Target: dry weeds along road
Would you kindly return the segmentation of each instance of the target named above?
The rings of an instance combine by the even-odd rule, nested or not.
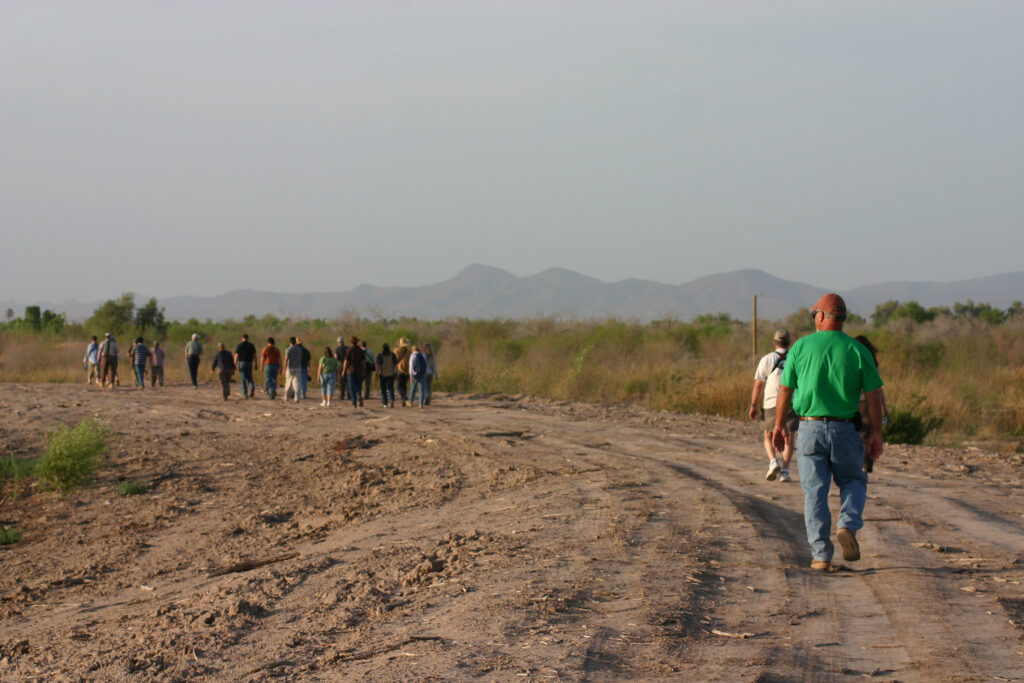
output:
[[[62,499],[39,491],[14,499],[8,486],[0,517],[24,530],[21,542],[0,549],[0,677],[4,680],[187,681],[336,680],[512,680],[933,681],[1024,680],[1021,458],[1015,455],[892,446],[872,478],[860,563],[830,576],[809,572],[799,484],[765,483],[757,427],[744,422],[510,397],[443,396],[428,410],[318,406],[319,402],[221,401],[214,387],[106,391],[67,385],[0,385],[0,445],[17,457],[39,453],[49,426],[95,416],[113,427],[117,440],[96,484]],[[147,481],[150,492],[123,498],[115,486],[124,479]]]

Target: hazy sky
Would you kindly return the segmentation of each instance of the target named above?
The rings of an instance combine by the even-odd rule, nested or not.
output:
[[[1024,2],[926,0],[833,2],[583,0],[294,2],[131,2],[0,0],[0,298],[24,301],[110,298],[130,289],[142,297],[222,293],[239,287],[297,292],[346,290],[359,284],[418,285],[446,279],[471,263],[490,264],[524,276],[558,265],[607,281],[635,277],[675,284],[713,273],[755,266],[783,278],[839,289],[887,280],[950,280],[1021,270],[1024,262]]]

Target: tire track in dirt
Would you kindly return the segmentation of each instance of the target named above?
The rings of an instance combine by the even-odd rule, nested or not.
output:
[[[668,461],[668,466],[715,489],[724,499],[720,506],[733,505],[746,519],[751,535],[775,540],[774,552],[778,560],[770,564],[784,568],[789,608],[809,617],[803,625],[794,624],[798,641],[801,630],[808,632],[803,644],[773,643],[768,650],[790,646],[786,653],[802,665],[791,671],[766,665],[763,676],[800,676],[800,668],[808,667],[816,672],[815,680],[839,680],[848,675],[911,675],[911,680],[971,680],[978,675],[1011,680],[1020,666],[1013,632],[989,610],[984,614],[948,588],[940,592],[930,579],[903,575],[895,580],[875,580],[880,570],[824,576],[804,571],[806,552],[802,516],[742,490],[734,477],[723,475],[721,466],[709,467],[688,461],[687,466]],[[1016,525],[1002,518],[975,511],[975,518],[988,520],[986,537]],[[903,558],[909,544],[896,534],[885,543],[885,558]],[[766,611],[758,622],[748,610],[747,621],[771,629],[774,621]],[[1004,646],[995,657],[977,647],[996,641]],[[725,668],[735,670],[753,647],[749,645]],[[957,637],[965,623],[975,638]],[[813,637],[824,632],[835,636],[815,643]],[[866,529],[863,535],[869,543],[876,534]],[[776,659],[769,650],[763,654],[765,661]],[[920,598],[908,606],[908,595]],[[633,454],[639,458],[658,457],[645,454]],[[956,605],[952,617],[948,606]],[[978,521],[971,522],[976,533]]]

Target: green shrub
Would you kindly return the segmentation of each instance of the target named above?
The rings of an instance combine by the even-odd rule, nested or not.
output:
[[[890,411],[888,423],[884,431],[886,442],[896,444],[921,444],[929,433],[941,424],[941,419],[934,417],[924,417],[916,415],[908,411]]]
[[[522,341],[510,339],[503,339],[496,342],[491,353],[498,359],[506,363],[514,363],[522,357],[524,350],[524,345]]]
[[[145,482],[134,480],[125,480],[118,483],[117,488],[118,493],[123,496],[127,496],[136,495],[148,492],[149,487]]]
[[[106,427],[95,421],[86,419],[71,428],[63,425],[51,430],[46,448],[38,463],[37,474],[41,480],[64,495],[89,482],[96,470],[101,466],[103,456],[109,451],[108,441],[110,433]]]
[[[444,370],[441,378],[435,386],[436,389],[452,392],[464,393],[471,392],[477,389],[476,382],[476,371],[474,367],[463,365],[456,365]]]
[[[38,463],[38,460],[34,458],[24,459],[14,459],[13,455],[9,454],[7,460],[0,460],[0,483],[4,484],[8,481],[12,481],[12,499],[16,499],[21,497],[21,484],[22,480],[35,476]]]
[[[0,529],[0,545],[8,545],[16,543],[19,541],[23,532],[15,527],[3,526]]]
[[[13,455],[9,454],[7,460],[0,460],[0,480],[5,481],[9,479],[16,482],[21,479],[34,475],[37,465],[37,459],[14,459]]]

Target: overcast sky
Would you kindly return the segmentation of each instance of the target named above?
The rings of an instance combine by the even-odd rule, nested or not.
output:
[[[140,296],[211,295],[242,288],[295,292],[347,290],[359,284],[420,285],[447,279],[471,263],[484,263],[525,276],[556,265],[609,281],[633,277],[678,284],[708,274],[756,266],[780,277],[837,289],[889,280],[951,280],[1022,270],[1024,201],[1024,2],[930,0],[833,2],[583,0],[266,2],[63,2],[0,0],[0,298],[26,302],[101,299],[132,290]]]

